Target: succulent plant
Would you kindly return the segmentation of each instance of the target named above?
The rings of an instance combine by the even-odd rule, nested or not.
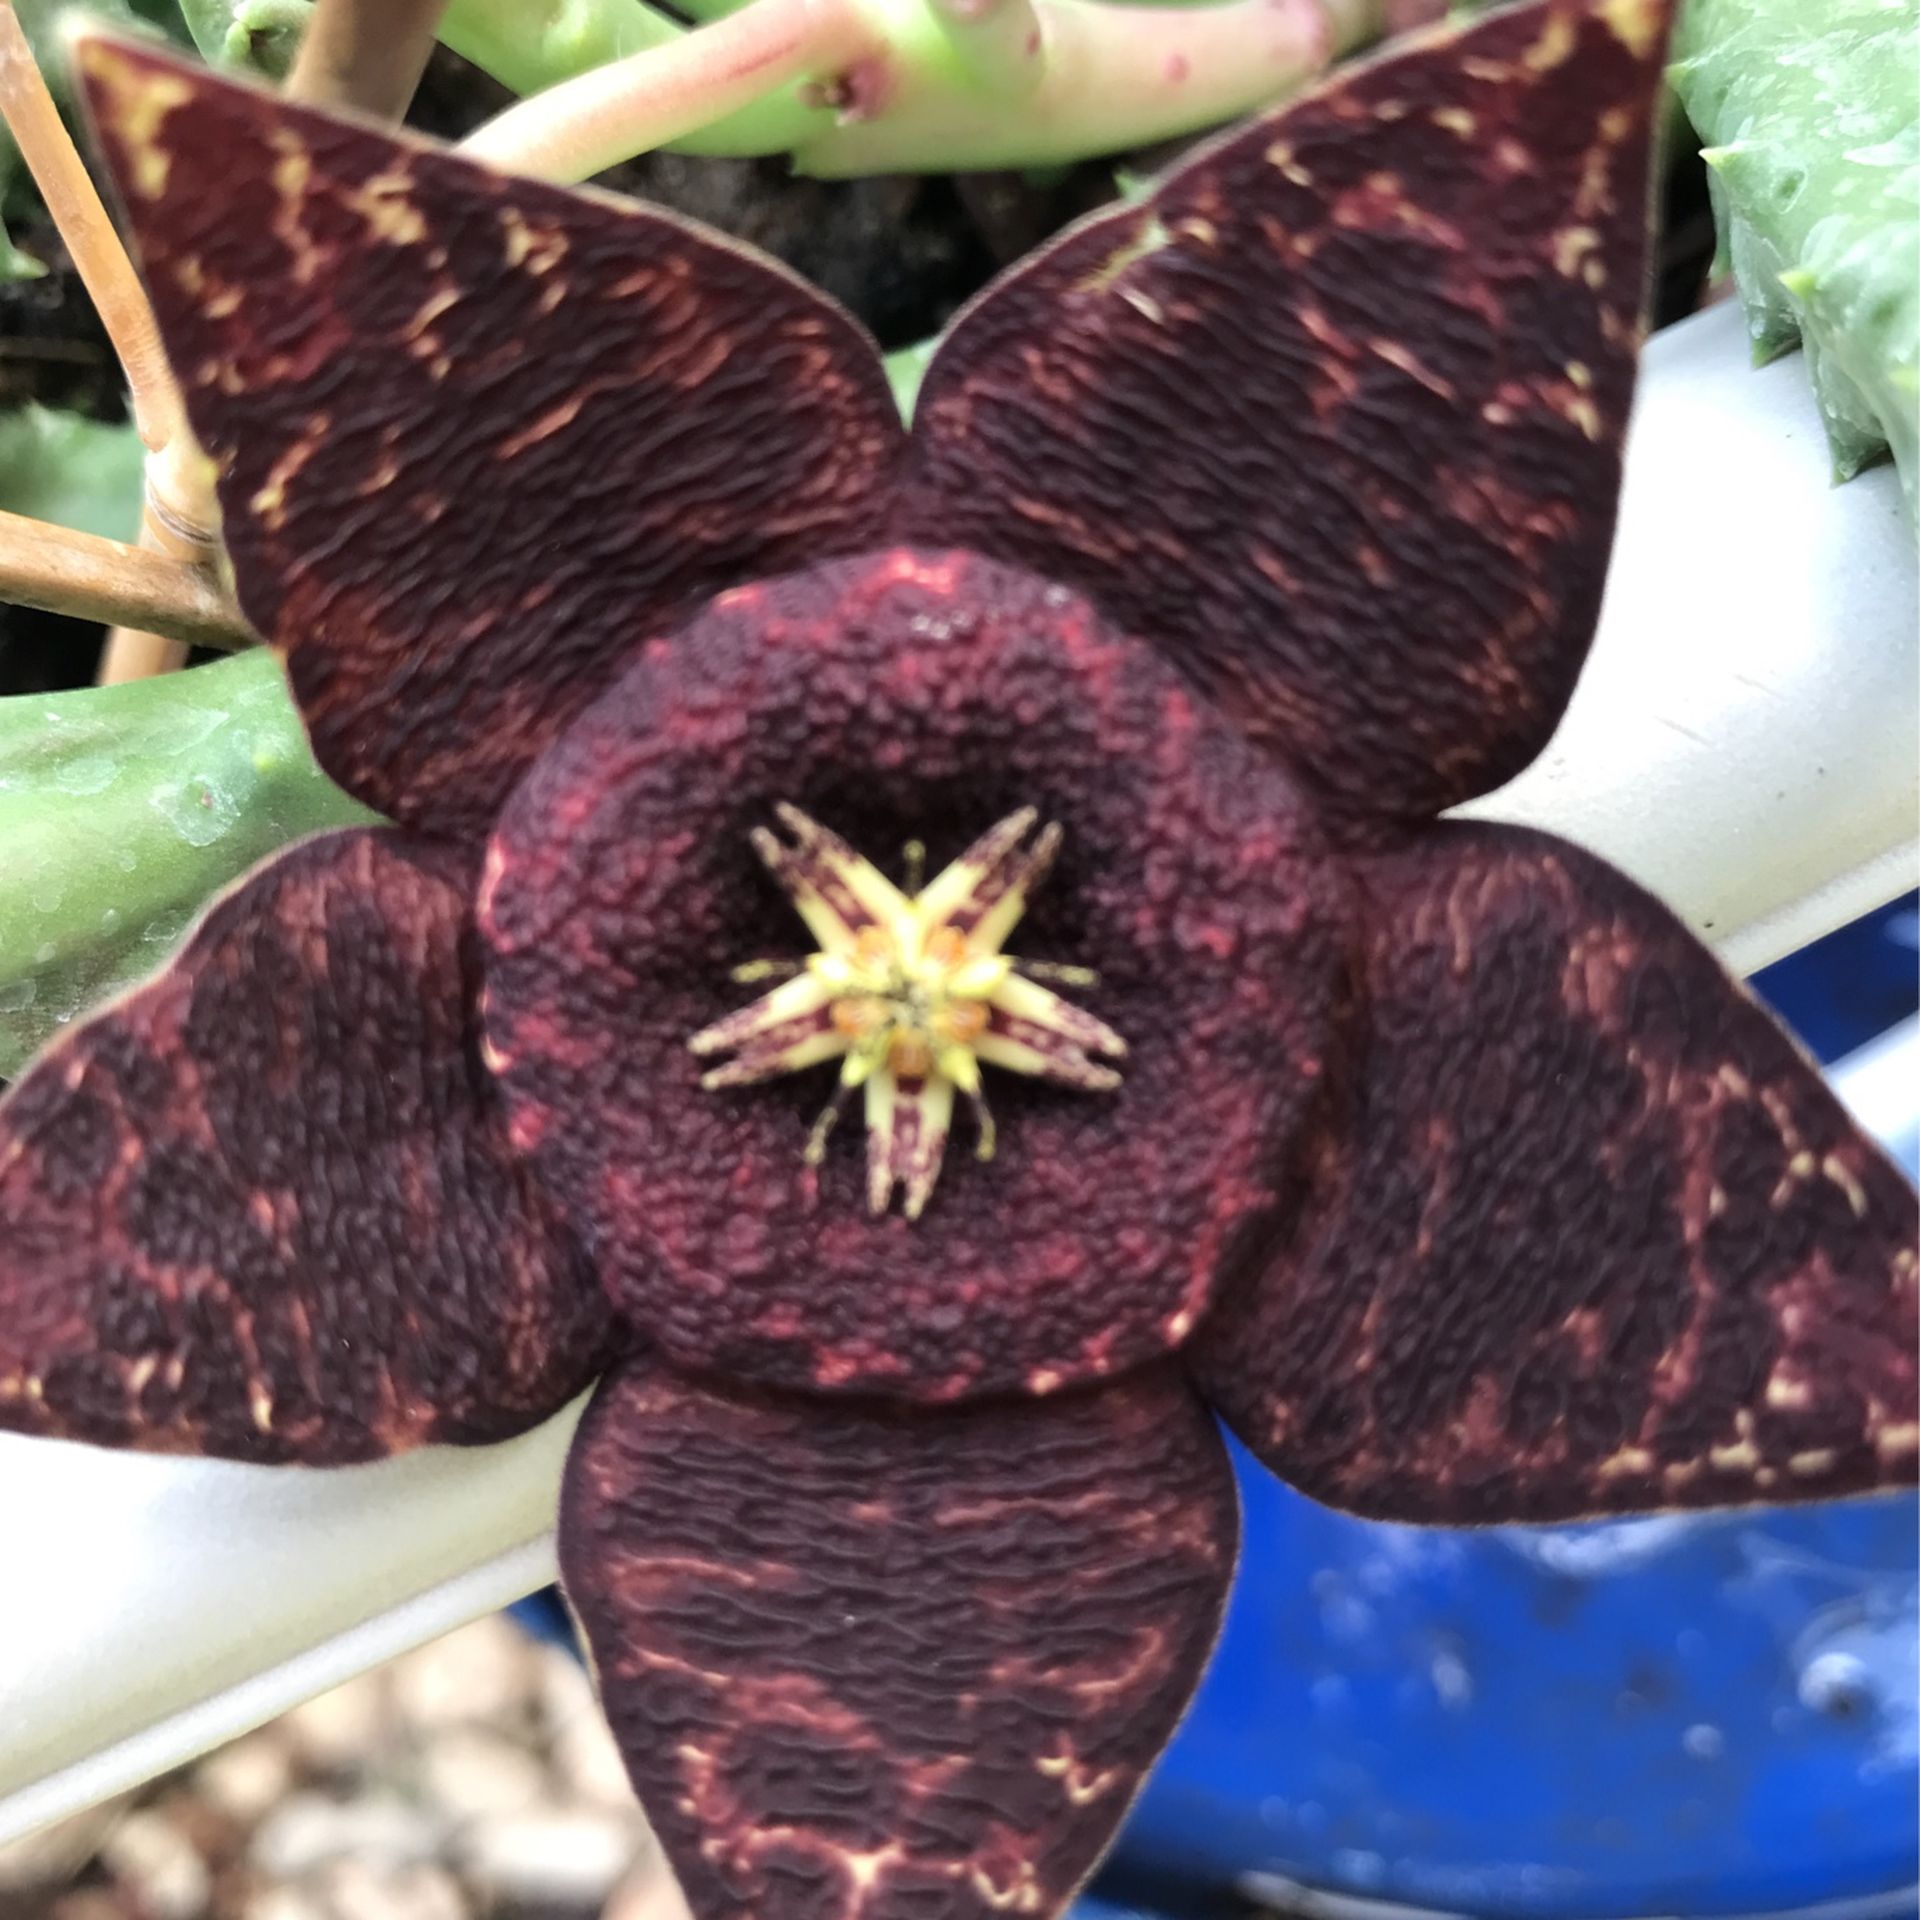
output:
[[[1689,0],[1677,36],[1673,83],[1702,140],[1725,254],[1737,278],[1757,361],[1802,342],[1827,432],[1836,477],[1847,478],[1891,448],[1912,510],[1920,483],[1920,233],[1920,100],[1913,81],[1920,55],[1920,6],[1899,0]]]
[[[321,767],[393,824],[319,835],[274,858],[214,907],[163,974],[49,1047],[0,1108],[0,1421],[36,1434],[312,1465],[515,1432],[601,1376],[565,1470],[560,1560],[627,1763],[699,1919],[1056,1913],[1094,1864],[1204,1668],[1232,1573],[1238,1518],[1212,1405],[1274,1472],[1359,1513],[1458,1524],[1849,1494],[1915,1477],[1915,1198],[1790,1042],[1655,900],[1566,842],[1435,817],[1524,767],[1554,728],[1591,639],[1640,335],[1651,137],[1666,43],[1661,0],[1540,0],[1340,79],[1200,151],[1147,196],[1071,229],[967,308],[934,357],[906,434],[877,351],[844,314],[768,262],[652,211],[512,178],[108,42],[82,54],[95,112],[196,433],[214,459],[238,596],[284,661]]]
[[[0,977],[0,1080],[16,1075],[36,1046],[68,1027],[78,1012],[131,986],[171,952],[212,893],[289,839],[369,817],[316,769],[274,660],[254,651],[173,679],[0,701]]]

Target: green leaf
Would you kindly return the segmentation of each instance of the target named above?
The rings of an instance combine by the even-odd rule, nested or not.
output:
[[[25,170],[17,149],[4,129],[0,127],[0,283],[43,277],[47,270],[43,263],[17,248],[6,229],[4,216],[22,197],[20,189],[25,177]]]
[[[518,94],[534,94],[607,63],[679,41],[687,30],[679,21],[643,0],[452,0],[437,29],[441,42]],[[803,104],[801,86],[789,83],[740,110],[667,145],[674,151],[723,155],[780,153],[832,123],[832,111]],[[700,22],[737,9],[743,0],[705,0],[681,9]]]
[[[0,219],[0,282],[10,282],[43,277],[47,270],[43,263],[17,247],[6,230],[4,221]]]
[[[76,415],[30,405],[0,417],[0,509],[113,539],[132,542],[138,535],[142,500],[144,448],[129,424],[104,424]]]
[[[0,1077],[13,1078],[34,1049],[88,1008],[155,971],[208,900],[267,855],[297,836],[374,817],[329,782],[313,762],[276,658],[262,648],[189,672],[104,688],[0,700]]]
[[[911,421],[918,391],[940,341],[940,336],[935,336],[885,355],[885,366],[895,400],[904,421]]]
[[[1843,479],[1891,448],[1912,509],[1920,483],[1920,126],[1920,0],[1689,0],[1677,38],[1673,83],[1705,145],[1722,244],[1740,288],[1757,360],[1802,341],[1827,429],[1835,473]]]
[[[284,78],[312,10],[310,0],[179,0],[179,9],[195,45],[210,64],[252,71],[276,79]]]

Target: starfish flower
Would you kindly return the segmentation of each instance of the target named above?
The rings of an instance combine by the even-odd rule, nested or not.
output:
[[[802,968],[755,962],[735,971],[742,980],[785,971],[787,979],[753,1006],[707,1027],[688,1043],[697,1054],[734,1049],[736,1058],[702,1076],[706,1089],[747,1084],[835,1059],[844,1060],[836,1095],[808,1140],[807,1161],[818,1165],[844,1095],[865,1088],[869,1209],[884,1212],[898,1183],[909,1220],[922,1214],[942,1163],[956,1089],[970,1100],[978,1120],[980,1158],[991,1159],[997,1135],[982,1092],[981,1061],[1081,1088],[1111,1089],[1120,1076],[1088,1054],[1125,1055],[1125,1043],[1109,1026],[1059,1000],[1001,948],[1059,849],[1059,828],[1049,825],[1030,848],[1023,844],[1036,816],[1026,807],[994,826],[932,883],[903,893],[841,840],[790,804],[779,809],[796,842],[788,849],[763,829],[754,834],[755,847],[822,946]],[[1086,970],[1046,965],[1043,971],[1065,983],[1093,985],[1098,978]],[[924,847],[914,841],[908,855],[916,870],[924,864]]]
[[[214,906],[166,972],[50,1047],[0,1108],[0,1420],[39,1435],[309,1464],[512,1433],[599,1379],[564,1476],[561,1564],[627,1762],[699,1920],[1055,1913],[1094,1864],[1206,1663],[1236,1554],[1233,1486],[1211,1405],[1275,1473],[1358,1513],[1457,1525],[1850,1494],[1915,1477],[1915,1201],[1789,1041],[1655,900],[1565,842],[1435,817],[1531,760],[1570,696],[1601,594],[1636,354],[1662,0],[1541,0],[1362,68],[1200,150],[1146,200],[1072,228],[959,316],[903,430],[872,346],[847,317],[770,263],[639,206],[520,181],[109,42],[85,45],[83,77],[197,433],[214,461],[240,601],[283,659],[321,764],[392,823],[298,844]],[[959,1105],[989,1158],[945,1149]]]

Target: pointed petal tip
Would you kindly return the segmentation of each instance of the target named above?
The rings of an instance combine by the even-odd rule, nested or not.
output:
[[[1600,0],[1599,11],[1601,19],[1636,59],[1647,60],[1657,56],[1665,46],[1674,11],[1673,0]]]
[[[106,153],[115,182],[129,203],[154,201],[164,194],[170,169],[163,132],[172,112],[193,102],[201,75],[192,65],[135,40],[69,21],[65,28],[66,49],[87,114]]]
[[[70,66],[84,83],[110,81],[158,63],[139,42],[106,29],[77,10],[62,17],[59,29]]]
[[[922,1419],[887,1407],[713,1390],[639,1360],[621,1370],[596,1394],[567,1463],[560,1534],[561,1574],[590,1646],[609,1721],[694,1913],[794,1920],[802,1916],[1058,1915],[1097,1862],[1190,1698],[1217,1634],[1239,1533],[1232,1474],[1216,1427],[1173,1367],[1135,1375],[1106,1389]]]
[[[1319,87],[1205,145],[1159,182],[1149,206],[1112,211],[1041,248],[960,316],[934,357],[916,406],[913,465],[896,524],[1027,566],[1088,593],[1125,626],[1181,658],[1205,690],[1353,816],[1422,817],[1504,784],[1543,748],[1571,694],[1596,618],[1610,545],[1646,274],[1650,139],[1670,8],[1663,0],[1548,0],[1497,9],[1338,70]],[[1390,293],[1391,321],[1352,294],[1363,283]],[[1197,453],[1234,448],[1233,483]],[[1223,476],[1208,532],[1204,476]]]
[[[222,519],[238,599],[264,641],[282,652],[319,761],[336,782],[388,817],[452,838],[485,840],[510,790],[626,663],[635,631],[666,628],[721,589],[866,545],[877,533],[902,430],[876,353],[855,325],[796,277],[693,225],[638,204],[495,174],[429,142],[329,115],[129,42],[97,39],[80,61],[83,85],[196,437],[219,463]],[[754,407],[742,412],[720,366],[743,356],[770,370]],[[575,562],[604,535],[624,554],[618,573]],[[522,356],[508,382],[476,341],[512,341]],[[702,537],[685,537],[695,498]]]

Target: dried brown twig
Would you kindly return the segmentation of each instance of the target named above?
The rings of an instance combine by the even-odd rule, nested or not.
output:
[[[147,297],[44,82],[10,0],[0,0],[0,108],[110,338],[128,381],[132,418],[147,452],[147,481],[141,538],[148,565],[124,564],[140,550],[10,515],[9,539],[0,548],[0,592],[13,599],[124,624],[139,621],[142,608],[171,607],[166,632],[144,625],[116,624],[98,676],[105,683],[141,677],[184,663],[187,641],[199,636],[194,609],[205,613],[213,645],[244,625],[216,582],[217,531],[212,499]],[[66,589],[76,596],[71,604],[38,596]]]
[[[132,623],[168,642],[236,649],[253,643],[254,636],[238,611],[209,576],[178,564],[153,551],[0,511],[0,592],[16,603],[84,618]]]
[[[10,514],[0,514],[0,598],[113,624],[98,677],[103,684],[145,677],[183,665],[190,644],[236,648],[253,636],[218,579],[218,520],[208,464],[195,445],[147,296],[63,122],[9,0],[0,0],[0,107],[111,341],[128,383],[132,418],[147,453],[142,527],[137,547]],[[404,110],[425,65],[444,0],[320,0],[287,87],[297,97],[393,119]]]

